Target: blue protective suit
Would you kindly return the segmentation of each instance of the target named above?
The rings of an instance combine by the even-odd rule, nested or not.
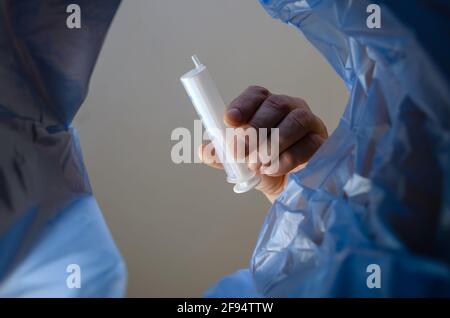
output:
[[[327,59],[345,82],[352,95],[338,128],[304,169],[290,177],[287,188],[273,206],[265,222],[249,268],[224,279],[207,292],[207,296],[450,296],[450,251],[448,247],[450,223],[449,91],[448,2],[443,0],[379,1],[382,6],[382,29],[368,30],[365,23],[368,1],[335,0],[262,0],[262,4],[272,16],[299,28]],[[86,95],[90,77],[109,25],[119,4],[119,0],[52,0],[2,0],[0,7],[0,296],[120,296],[124,293],[126,278],[125,267],[107,229],[91,190],[84,166],[76,132],[70,124]],[[65,28],[65,8],[74,1],[83,7],[83,27],[80,31]],[[381,289],[369,289],[366,284],[368,264],[378,264],[381,269]],[[81,288],[68,288],[66,268],[75,263],[81,268]]]
[[[344,81],[350,92],[350,99],[338,127],[303,170],[290,176],[287,187],[272,207],[262,229],[248,269],[225,278],[207,292],[206,296],[333,297],[450,296],[450,66],[450,41],[450,1],[438,0],[367,1],[335,0],[260,0],[270,15],[299,29],[324,56]],[[372,2],[381,5],[382,28],[369,30],[366,23],[367,8]],[[370,264],[379,265],[380,285],[367,284],[371,274]]]
[[[107,228],[91,191],[75,129],[71,127],[71,122],[86,96],[90,78],[105,35],[121,0],[55,0],[51,1],[29,0],[1,0],[0,5],[0,242],[0,297],[118,297],[124,295],[126,282],[126,272],[124,264]],[[82,29],[70,29],[66,27],[67,6],[73,3],[79,4],[82,10]],[[72,274],[79,275],[81,285],[70,284]],[[79,265],[80,272],[71,271],[71,264]]]

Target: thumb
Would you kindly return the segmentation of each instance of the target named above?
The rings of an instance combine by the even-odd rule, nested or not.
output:
[[[216,155],[214,147],[212,143],[208,141],[208,143],[201,144],[198,150],[198,155],[201,161],[205,164],[211,167],[218,169],[223,169],[223,166],[218,159]]]

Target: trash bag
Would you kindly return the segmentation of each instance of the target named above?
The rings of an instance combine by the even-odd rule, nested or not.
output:
[[[323,55],[341,77],[350,92],[350,99],[338,127],[303,170],[290,175],[286,188],[273,205],[265,221],[248,269],[223,279],[205,294],[209,297],[233,297],[239,289],[251,296],[286,297],[393,297],[450,296],[450,89],[449,44],[447,40],[450,28],[450,2],[441,0],[386,1],[260,0],[271,16],[297,28]],[[366,23],[368,16],[367,7],[374,2],[381,8],[381,28],[369,29]]]
[[[0,2],[0,252],[0,297],[118,297],[124,295],[126,282],[126,272],[124,264],[107,228],[98,206],[93,196],[83,161],[77,134],[71,123],[87,94],[90,77],[108,29],[121,0],[80,0],[76,2],[81,9],[81,28],[69,28],[66,22],[71,12],[66,10],[73,1],[65,0],[42,1],[36,0],[5,0]]]

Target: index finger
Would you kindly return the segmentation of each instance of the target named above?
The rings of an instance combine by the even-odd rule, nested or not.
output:
[[[239,127],[249,122],[250,120],[261,105],[271,94],[268,90],[262,87],[258,86],[249,86],[244,92],[231,102],[225,114],[224,119],[226,124],[232,127]]]

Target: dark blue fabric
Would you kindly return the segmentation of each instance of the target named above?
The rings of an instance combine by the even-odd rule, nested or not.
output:
[[[414,32],[424,48],[427,50],[444,75],[450,81],[450,14],[450,0],[402,0],[400,1],[384,0],[379,1],[390,9],[398,18]]]
[[[70,125],[78,110],[86,98],[90,79],[105,37],[121,0],[1,0],[0,5],[0,234],[0,296],[40,296],[35,292],[42,289],[43,295],[62,296],[66,295],[79,296],[122,295],[124,290],[125,271],[119,254],[111,239],[92,194],[76,132]],[[107,283],[99,284],[99,290],[92,289],[68,292],[64,279],[58,282],[60,288],[51,289],[52,293],[45,293],[47,276],[41,275],[41,285],[35,281],[40,275],[28,275],[35,271],[42,274],[52,275],[47,266],[70,257],[74,253],[80,255],[79,264],[91,264],[81,256],[94,254],[96,248],[99,255],[104,254],[104,264],[97,269],[109,265],[117,273],[109,278],[110,287],[119,281],[115,292],[105,291]],[[65,23],[69,14],[65,11],[69,4],[78,4],[81,8],[81,29],[69,29]],[[90,227],[72,223],[64,217],[76,202],[84,221],[89,220]],[[37,254],[36,249],[50,251],[52,245],[62,243],[72,244],[73,249],[66,253],[60,247],[53,255],[43,252]],[[97,239],[99,246],[90,246],[76,239],[77,235]],[[52,235],[54,242],[44,239],[43,235],[51,229],[60,236]],[[22,267],[32,270],[18,276],[15,272]],[[74,231],[61,231],[59,227],[66,227]],[[65,275],[62,261],[62,273],[53,273]],[[47,246],[41,246],[45,240]]]

